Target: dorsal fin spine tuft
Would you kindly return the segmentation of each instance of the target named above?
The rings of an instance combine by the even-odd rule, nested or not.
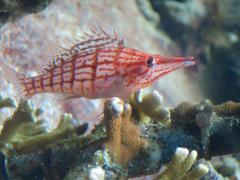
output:
[[[69,49],[67,48],[60,47],[55,50],[53,54],[45,65],[43,65],[40,71],[41,75],[42,74],[46,72],[49,72],[49,70],[55,67],[60,65],[65,62],[71,60],[71,56],[72,57],[77,54],[90,53],[100,49],[116,48],[124,46],[124,42],[122,38],[121,40],[118,35],[114,30],[113,34],[109,34],[100,27],[96,27],[98,28],[92,29],[91,29],[89,34],[85,32],[83,37],[70,47]]]

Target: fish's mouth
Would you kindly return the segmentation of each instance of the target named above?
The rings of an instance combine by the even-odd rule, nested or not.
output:
[[[196,62],[194,58],[195,57],[161,57],[160,62],[159,60],[158,64],[167,64],[175,66],[179,68],[182,67],[192,66],[192,65],[196,64]],[[173,69],[175,69],[174,67]],[[176,65],[177,64],[179,65]]]
[[[157,64],[163,65],[164,64],[178,64],[185,67],[187,66],[191,66],[195,64],[197,62],[194,59],[194,57],[168,57],[160,56],[158,59]]]
[[[171,62],[176,63],[181,63],[182,65],[186,67],[187,66],[191,66],[195,64],[196,62],[194,59],[194,57],[176,57],[174,58],[173,58]]]

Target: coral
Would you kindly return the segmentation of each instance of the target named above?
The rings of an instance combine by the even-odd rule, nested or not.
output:
[[[14,114],[3,124],[0,160],[0,179],[30,179],[34,178],[39,179],[81,179],[93,177],[97,172],[109,179],[117,179],[123,177],[134,177],[157,173],[162,165],[170,162],[168,169],[161,175],[166,178],[175,179],[174,174],[181,178],[188,179],[190,173],[199,172],[198,163],[207,165],[209,172],[201,179],[222,179],[228,176],[235,178],[235,173],[239,169],[237,160],[224,159],[221,155],[239,152],[239,131],[240,107],[239,103],[231,102],[215,105],[230,99],[239,101],[239,24],[239,0],[171,0],[165,1],[161,0],[115,1],[106,0],[102,1],[71,1],[57,0],[45,11],[19,18],[13,24],[7,23],[1,30],[1,59],[29,75],[37,73],[40,65],[44,60],[50,39],[62,46],[67,46],[70,40],[96,24],[109,28],[113,28],[122,34],[131,46],[148,51],[160,52],[164,54],[192,54],[198,62],[198,66],[193,67],[187,75],[180,72],[174,74],[167,79],[155,85],[153,89],[158,89],[163,94],[165,103],[173,107],[184,99],[190,102],[185,102],[174,108],[166,108],[163,104],[161,95],[157,91],[146,94],[140,93],[134,95],[130,103],[134,111],[130,113],[130,107],[124,102],[113,99],[104,115],[107,129],[102,122],[94,128],[88,135],[80,136],[76,131],[81,134],[85,131],[86,125],[81,126],[83,116],[91,114],[90,108],[95,108],[97,103],[81,103],[77,100],[72,104],[65,104],[63,111],[50,104],[51,99],[44,95],[36,100],[40,105],[40,109],[32,109],[32,115],[37,121],[26,122],[12,121]],[[4,1],[5,5],[0,5],[1,16],[0,21],[7,21],[25,12],[34,12],[24,6],[15,11],[14,1]],[[0,81],[0,88],[4,98],[10,95],[10,99],[0,99],[0,108],[8,107],[13,112],[16,105],[12,99],[16,92],[6,81]],[[221,156],[219,164],[199,161],[192,166],[197,151],[200,158],[210,158],[217,155]],[[207,101],[200,102],[202,89],[213,102]],[[178,168],[173,159],[182,161],[191,160],[192,164],[181,163],[182,167]],[[71,116],[66,114],[60,119],[64,111],[73,113],[74,124]],[[143,145],[147,142],[148,148],[139,148],[141,140]],[[191,88],[200,81],[203,87]],[[44,116],[40,110],[51,112],[52,116],[48,114]],[[183,80],[186,76],[192,77],[195,81]],[[6,119],[1,110],[1,120]],[[5,78],[5,74],[1,73],[1,79]],[[184,147],[190,150],[182,149],[177,147]],[[117,165],[119,162],[125,169]],[[90,124],[97,123],[91,120]],[[177,86],[181,83],[181,89]]]
[[[171,118],[173,127],[180,127],[189,134],[195,134],[201,139],[202,147],[205,153],[211,156],[215,154],[223,153],[227,148],[227,151],[234,151],[238,149],[238,143],[237,141],[239,125],[238,118],[239,120],[239,103],[230,102],[226,102],[218,105],[213,105],[209,100],[205,100],[198,104],[182,103],[174,109],[171,110]],[[225,138],[233,140],[229,143]]]
[[[35,121],[34,113],[29,101],[21,101],[17,109],[14,113],[12,117],[8,119],[4,122],[3,127],[1,131],[0,137],[1,147],[1,152],[5,146],[13,140],[13,139],[16,135],[18,131],[22,126],[24,124],[28,122],[32,122]]]
[[[134,109],[135,115],[136,113],[139,115],[137,115],[140,122],[147,122],[151,119],[152,121],[156,123],[161,122],[161,123],[166,125],[170,123],[170,112],[168,108],[163,107],[163,98],[161,94],[158,91],[154,90],[154,91],[150,93],[144,94],[143,90],[142,90],[132,95],[130,102],[132,105],[132,106]]]
[[[200,129],[201,139],[203,147],[204,148],[206,148],[210,134],[209,134],[212,127],[213,122],[217,119],[216,114],[213,110],[213,104],[208,100],[204,100],[206,101],[203,101],[198,104],[194,104],[186,102],[184,102],[180,104],[171,112],[172,124],[174,126],[184,126],[187,124],[196,124]]]
[[[193,122],[195,118],[199,118],[196,116],[201,116],[201,114],[199,115],[197,115],[203,111],[207,113],[213,112],[217,114],[215,115],[222,116],[230,116],[239,115],[240,113],[240,103],[231,101],[228,101],[221,104],[213,105],[211,101],[207,100],[205,100],[197,104],[195,102],[195,104],[187,102],[183,102],[178,105],[177,107],[171,110],[171,117],[173,120],[173,124],[178,125],[182,124],[183,126],[185,123],[189,123],[189,121]],[[204,125],[202,123],[198,121],[200,127]]]
[[[37,151],[45,148],[51,144],[63,139],[67,138],[72,137],[75,135],[81,135],[86,132],[88,125],[86,124],[85,124],[75,127],[69,125],[63,128],[60,128],[47,133],[37,135],[33,136],[35,137],[29,138],[21,142],[13,142],[12,145],[15,152],[19,154],[24,154]]]
[[[208,172],[205,176],[200,179],[205,180],[213,180],[211,179],[224,180],[229,178],[224,178],[221,174],[217,172],[215,168],[213,166],[211,162],[203,160],[200,160],[200,164],[201,163],[208,167],[209,171]]]
[[[127,166],[129,161],[141,150],[147,147],[147,141],[141,137],[141,133],[139,129],[131,120],[131,106],[117,98],[114,98],[105,102],[104,115],[105,113],[104,121],[106,125],[107,135],[106,146],[109,150],[113,160],[118,163],[125,167]]]
[[[105,174],[105,178],[109,179],[137,177],[143,175],[150,175],[159,172],[159,170],[164,164],[169,163],[167,169],[158,178],[162,179],[166,178],[171,179],[174,175],[184,179],[195,176],[199,177],[206,173],[207,169],[201,161],[197,161],[197,150],[199,158],[210,157],[218,155],[222,155],[230,153],[239,152],[239,115],[231,112],[237,111],[222,105],[213,105],[208,101],[204,101],[198,104],[184,103],[176,108],[170,109],[170,114],[171,120],[168,126],[155,122],[144,124],[137,124],[133,123],[133,119],[137,120],[134,113],[131,113],[131,109],[130,105],[117,98],[113,98],[106,101],[104,108],[104,117],[103,122],[96,126],[88,135],[82,136],[76,135],[75,131],[69,131],[73,125],[69,126],[69,121],[72,117],[68,114],[65,114],[56,128],[50,132],[33,133],[34,135],[29,139],[31,132],[27,132],[25,136],[20,136],[25,140],[16,143],[25,143],[26,147],[23,151],[17,151],[17,146],[12,142],[9,143],[14,151],[7,151],[13,153],[5,153],[0,167],[6,172],[8,177],[12,179],[26,179],[32,176],[41,177],[61,177],[67,179],[81,179],[88,178],[91,169],[102,168]],[[214,168],[207,164],[209,172],[201,178],[214,177],[221,177],[221,174],[217,173]],[[34,114],[41,114],[41,110],[33,110]],[[33,124],[22,125],[31,128]],[[35,137],[36,141],[29,141]],[[222,113],[214,112],[215,109]],[[206,139],[202,139],[202,133]]]
[[[103,169],[100,167],[94,167],[96,168],[92,168],[89,172],[89,178],[88,176],[89,180],[104,180],[105,173]]]
[[[206,101],[197,108],[199,108],[199,112],[196,116],[196,122],[199,127],[200,127],[201,131],[201,141],[204,149],[205,147],[206,149],[208,142],[208,140],[210,136],[210,131],[212,127],[214,121],[217,120],[217,117],[215,112],[213,112],[213,105],[208,101]],[[201,107],[202,106],[204,107]]]
[[[79,179],[90,179],[94,180],[103,179],[117,179],[117,177],[123,177],[127,176],[123,174],[123,171],[120,166],[111,161],[110,153],[106,150],[97,150],[92,154],[91,158],[87,157],[84,161],[88,161],[81,165],[82,166],[77,166],[75,167],[71,170],[69,172],[65,178],[66,180]],[[87,166],[85,165],[88,164]]]
[[[234,178],[239,179],[239,173],[240,165],[237,159],[230,155],[226,155],[228,156],[216,157],[215,157],[211,159],[212,169],[214,168],[216,171],[224,177],[228,177],[234,179]]]
[[[197,152],[193,150],[194,151],[189,152],[189,150],[185,148],[177,148],[171,161],[168,165],[166,170],[155,179],[162,180],[169,180],[173,179],[180,180],[197,180],[206,174],[207,174],[208,170],[208,167],[202,164],[198,164],[196,167],[192,167],[195,162],[197,158]]]
[[[74,134],[79,135],[83,134],[86,130],[88,126],[85,124],[77,126],[73,126],[68,122],[72,119],[71,115],[66,115],[68,114],[63,115],[58,126],[58,128],[48,133],[44,130],[42,125],[43,121],[35,121],[42,113],[42,109],[33,109],[28,99],[27,101],[21,101],[16,110],[10,118],[4,121],[3,127],[0,134],[1,152],[4,152],[5,154],[9,153],[13,151],[20,154],[24,154],[40,150],[40,149],[45,148],[50,144],[59,140],[69,137],[74,136]],[[11,106],[15,106],[14,102],[11,98],[7,98],[2,101],[3,106],[5,103],[5,107]]]
[[[216,104],[213,108],[213,111],[217,113],[219,115],[227,116],[230,115],[235,115],[240,114],[240,103],[235,102],[231,101],[228,101],[221,104],[217,105]]]
[[[8,107],[16,108],[17,105],[16,104],[15,100],[12,98],[3,98],[0,94],[0,109]]]
[[[214,105],[208,101],[197,103],[201,98],[203,88],[210,99],[216,104],[230,99],[239,100],[239,35],[238,31],[239,13],[239,2],[235,0],[183,0],[171,0],[165,1],[161,0],[115,1],[106,0],[102,1],[86,1],[72,0],[71,3],[63,0],[53,1],[53,4],[45,11],[19,18],[13,23],[6,23],[1,30],[1,59],[29,75],[37,73],[40,65],[46,57],[49,41],[53,41],[62,46],[67,46],[71,39],[97,24],[107,29],[114,29],[123,35],[131,46],[147,51],[160,52],[164,54],[192,54],[198,62],[198,66],[193,67],[191,72],[185,75],[180,71],[174,74],[167,79],[155,85],[154,89],[160,90],[164,97],[164,103],[174,106],[183,100],[189,101],[171,109],[164,107],[161,96],[157,91],[146,94],[137,93],[130,103],[133,109],[133,113],[131,113],[128,105],[122,101],[108,105],[109,109],[113,108],[112,115],[106,110],[104,122],[108,122],[106,131],[103,123],[98,124],[87,136],[80,136],[76,131],[81,134],[85,131],[86,125],[81,126],[83,117],[91,113],[90,109],[97,107],[97,103],[81,103],[76,99],[73,104],[65,104],[63,110],[51,105],[49,97],[44,95],[35,100],[46,113],[42,114],[40,109],[33,109],[32,114],[37,121],[14,123],[6,120],[3,125],[1,151],[5,153],[0,155],[0,178],[19,179],[62,179],[68,177],[72,179],[80,179],[87,178],[96,171],[105,173],[105,178],[116,179],[123,176],[119,171],[124,171],[124,176],[134,177],[157,173],[161,165],[170,162],[170,167],[175,166],[171,158],[177,156],[175,152],[178,147],[188,148],[190,152],[185,153],[185,159],[190,159],[190,155],[194,155],[194,148],[198,153],[200,158],[239,152],[239,103],[229,102],[218,105]],[[8,82],[1,80],[0,87],[3,97],[11,96],[9,100],[0,98],[0,108],[9,106],[12,112],[16,106],[11,101],[16,94],[16,90]],[[31,12],[35,10],[22,7],[17,10],[13,11],[15,1],[4,1],[7,6],[1,4],[0,12],[3,21],[7,21],[19,15],[24,11]],[[203,179],[223,178],[209,165],[209,173]],[[201,76],[202,85],[206,87],[191,89],[199,78],[194,78]],[[231,174],[234,168],[227,168],[229,172],[220,171],[221,167],[214,166],[223,175]],[[60,115],[65,111],[73,114],[73,118],[66,114],[60,119]],[[139,148],[141,139],[144,145],[147,141],[148,148]],[[186,177],[187,166],[184,171],[179,173],[179,177]],[[110,161],[112,160],[123,165],[125,170]],[[190,81],[185,77],[193,77],[196,81]],[[1,73],[1,79],[5,79],[5,74]],[[6,119],[1,112],[1,120]],[[97,118],[89,123],[94,124]],[[40,3],[34,3],[37,7]],[[181,89],[177,86],[181,83]],[[75,121],[74,125],[69,121]],[[165,173],[170,172],[168,168]],[[106,149],[102,150],[105,144]],[[99,155],[94,154],[100,151]],[[220,162],[226,165],[225,161]],[[141,136],[147,137],[145,140]],[[193,170],[197,167],[193,166]]]

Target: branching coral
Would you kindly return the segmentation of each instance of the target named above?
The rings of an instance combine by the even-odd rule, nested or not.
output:
[[[96,126],[92,132],[86,136],[75,136],[78,127],[69,126],[70,115],[64,115],[57,128],[51,132],[44,132],[34,135],[30,138],[26,136],[23,141],[9,141],[16,153],[5,153],[5,168],[9,173],[9,177],[13,179],[29,178],[30,175],[39,176],[36,172],[42,171],[41,177],[66,177],[66,179],[97,177],[94,174],[99,172],[106,178],[136,177],[142,175],[147,175],[157,173],[164,164],[169,163],[167,169],[157,178],[164,179],[173,179],[176,175],[180,179],[187,179],[190,177],[200,177],[208,171],[205,165],[198,165],[196,150],[201,158],[216,155],[221,155],[233,152],[239,152],[239,117],[237,104],[233,103],[229,103],[218,105],[213,105],[208,101],[204,101],[198,104],[185,103],[173,109],[169,109],[171,120],[167,126],[152,120],[151,123],[135,124],[132,118],[137,119],[137,114],[132,114],[130,105],[117,98],[113,98],[106,101],[104,108],[104,117],[103,122]],[[204,177],[221,177],[207,165],[211,171]],[[33,111],[34,117],[41,112]],[[144,130],[141,133],[138,125]],[[147,103],[148,95],[144,98]],[[31,127],[31,125],[22,125],[26,127]],[[182,149],[177,147],[183,147],[188,149]]]
[[[31,138],[29,138],[21,142],[14,142],[12,143],[14,151],[18,153],[19,154],[24,154],[37,151],[45,148],[49,145],[60,140],[67,138],[72,137],[75,135],[79,135],[83,134],[86,130],[87,128],[87,124],[85,124],[77,127],[69,126],[66,127],[61,129],[53,130],[52,132],[48,133],[40,134],[35,136]]]
[[[81,125],[76,127],[72,126],[69,122],[72,116],[67,115],[63,115],[61,120],[57,129],[52,131],[48,133],[44,131],[42,125],[43,121],[35,121],[41,115],[42,111],[41,109],[33,109],[29,101],[21,101],[17,109],[12,116],[4,122],[2,130],[0,135],[1,151],[7,153],[13,151],[21,154],[26,153],[37,151],[43,148],[45,148],[50,144],[59,140],[62,139],[73,136],[75,134],[79,135],[84,133],[87,128],[87,124]],[[14,106],[14,102],[10,97],[2,101],[3,107]]]
[[[192,167],[195,162],[197,158],[197,152],[193,150],[194,151],[189,152],[189,150],[185,148],[177,148],[172,160],[169,164],[167,168],[156,180],[170,180],[174,179],[179,180],[197,180],[201,177],[205,175],[208,171],[208,167],[202,164],[198,164],[196,167]]]
[[[200,128],[201,139],[203,147],[205,149],[208,143],[208,139],[210,135],[209,133],[213,123],[216,119],[216,114],[213,110],[213,104],[208,100],[204,100],[206,101],[203,101],[199,104],[194,104],[186,102],[182,103],[176,108],[172,111],[172,117],[173,123],[172,121],[173,126],[182,126],[184,127],[185,125],[190,123],[195,124]]]
[[[14,112],[13,116],[4,122],[3,127],[1,132],[0,137],[1,148],[4,148],[5,145],[11,142],[16,135],[19,130],[22,126],[24,124],[28,122],[32,122],[36,120],[35,119],[32,108],[31,107],[29,101],[21,101],[16,111]]]
[[[210,166],[210,172],[214,172],[214,170],[213,169],[224,177],[229,177],[231,179],[239,179],[240,177],[239,171],[240,167],[239,167],[240,165],[237,158],[233,156],[229,155],[228,156],[224,156],[219,158],[219,157],[212,158],[211,162],[212,166]]]
[[[16,108],[17,105],[16,104],[15,100],[11,98],[3,98],[0,94],[0,109],[3,108],[9,107]]]
[[[143,90],[141,90],[133,95],[130,102],[132,105],[135,111],[133,112],[137,113],[138,118],[140,122],[146,122],[150,120],[150,119],[154,121],[156,123],[160,122],[166,125],[170,123],[170,112],[168,108],[163,107],[163,98],[161,94],[157,91],[156,90],[150,93],[146,94],[143,93]]]
[[[125,167],[127,166],[129,161],[142,149],[147,148],[147,141],[143,138],[137,125],[134,124],[131,120],[131,106],[117,98],[113,98],[105,103],[104,114],[105,114],[104,121],[106,124],[107,133],[107,137],[106,146],[109,150],[113,160]]]
[[[237,140],[239,136],[239,116],[240,118],[239,109],[239,103],[229,102],[230,101],[217,105],[213,105],[209,100],[205,100],[200,103],[201,104],[182,103],[174,109],[171,110],[171,115],[172,123],[173,127],[179,127],[189,134],[193,134],[198,137],[201,141],[205,154],[208,154],[208,156],[216,155],[220,155],[227,151],[233,152],[237,152],[240,150],[239,146],[239,142]],[[231,141],[227,140],[231,138]]]

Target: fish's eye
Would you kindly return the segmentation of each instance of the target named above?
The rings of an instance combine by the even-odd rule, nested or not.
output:
[[[156,63],[154,58],[153,57],[149,57],[147,61],[147,65],[149,68],[154,66],[155,64]]]

